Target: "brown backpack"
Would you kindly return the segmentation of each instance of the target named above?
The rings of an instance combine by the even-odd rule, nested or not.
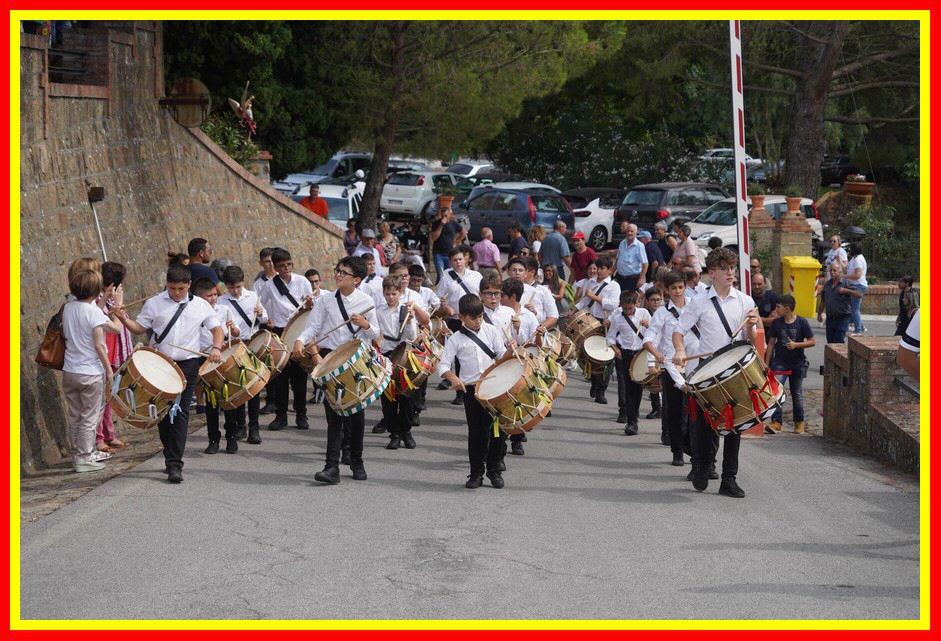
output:
[[[35,359],[38,364],[45,367],[61,371],[64,365],[65,345],[65,339],[62,329],[62,317],[64,304],[53,317],[49,321],[41,344]]]

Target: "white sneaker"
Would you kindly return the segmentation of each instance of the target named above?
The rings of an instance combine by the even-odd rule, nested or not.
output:
[[[97,451],[96,449],[91,456],[93,461],[97,462],[107,460],[112,458],[113,454],[110,452]]]
[[[75,472],[79,473],[97,471],[104,469],[106,467],[103,463],[96,461],[88,461],[86,462],[80,462],[74,464],[74,468]]]

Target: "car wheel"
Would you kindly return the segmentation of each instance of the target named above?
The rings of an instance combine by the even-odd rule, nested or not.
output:
[[[588,241],[588,245],[597,252],[602,251],[605,247],[607,243],[607,232],[605,228],[601,226],[596,226],[591,232]]]

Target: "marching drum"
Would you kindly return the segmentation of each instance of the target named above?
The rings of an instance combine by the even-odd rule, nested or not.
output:
[[[445,319],[438,317],[433,317],[431,320],[430,334],[433,339],[442,345],[444,344],[448,336],[449,336],[453,333],[448,327]]]
[[[545,384],[528,359],[512,358],[495,363],[485,370],[476,386],[475,393],[476,398],[498,422],[500,429],[509,435],[516,434],[531,430],[548,414],[552,406],[552,399]]]
[[[547,387],[550,395],[553,400],[557,398],[564,389],[567,381],[567,375],[564,369],[552,358],[546,355],[544,349],[534,345],[528,345],[523,348],[523,352],[531,359],[534,368]]]
[[[592,375],[603,375],[607,368],[613,365],[615,354],[613,349],[607,345],[606,337],[602,336],[590,336],[585,339],[579,357],[579,364],[582,368],[586,379],[590,379]]]
[[[563,335],[559,336],[560,353],[557,359],[557,362],[561,368],[577,361],[578,357],[578,349],[574,342],[567,336]]]
[[[559,360],[562,352],[561,335],[557,330],[550,330],[545,332],[542,338],[542,350],[545,356],[555,361]]]
[[[205,387],[207,402],[224,410],[232,410],[244,404],[263,390],[270,378],[270,373],[266,365],[240,341],[222,349],[220,363],[213,363],[207,360],[200,366],[199,375]]]
[[[707,420],[721,436],[733,432],[740,433],[764,421],[769,420],[785,398],[783,388],[772,375],[751,344],[745,341],[737,341],[717,351],[713,357],[701,363],[688,379],[688,386],[706,412]]]
[[[353,339],[327,354],[313,370],[312,377],[317,384],[324,388],[326,400],[338,415],[348,416],[363,410],[377,400],[390,384],[393,367],[391,362],[375,350],[372,346],[357,339]]]
[[[386,393],[392,395],[401,394],[408,397],[417,391],[428,378],[440,361],[440,354],[433,353],[431,345],[435,341],[428,340],[411,344],[405,342],[401,343],[390,353],[388,358],[394,367],[392,376],[394,383],[387,388]]]
[[[290,354],[290,359],[298,363],[305,372],[311,374],[319,360],[319,355],[314,353],[305,346],[302,357],[298,359],[291,354],[295,341],[299,338],[305,327],[309,316],[312,310],[307,310],[300,308],[288,321],[282,333],[281,339]]]
[[[565,334],[575,345],[577,349],[581,349],[582,345],[588,337],[602,335],[604,334],[604,328],[603,324],[586,310],[580,310],[571,314],[568,318],[565,327]]]
[[[631,361],[629,368],[629,374],[632,381],[646,387],[652,392],[657,393],[661,391],[660,376],[660,367],[655,367],[654,371],[650,371],[649,367],[654,361],[652,354],[645,350],[641,350],[635,354]]]
[[[290,360],[290,350],[275,333],[265,330],[260,330],[253,335],[248,343],[249,350],[269,368],[270,377],[274,378],[284,370]]]
[[[155,349],[147,347],[138,347],[115,373],[112,384],[111,395],[108,402],[113,412],[129,426],[140,429],[146,429],[156,426],[170,410],[184,390],[186,383],[184,375],[175,362]]]

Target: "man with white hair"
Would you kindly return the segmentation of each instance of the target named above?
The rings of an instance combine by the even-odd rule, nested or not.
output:
[[[493,234],[491,229],[484,226],[481,230],[481,240],[474,244],[472,250],[477,270],[483,275],[494,271],[499,275],[501,270],[500,251],[498,247],[493,241]]]
[[[636,225],[624,222],[620,226],[626,237],[620,242],[617,255],[615,279],[622,291],[634,291],[640,288],[645,282],[645,277],[648,266],[647,254],[644,246],[637,238],[638,229]]]
[[[539,258],[542,266],[549,265],[554,265],[557,267],[559,278],[564,280],[566,276],[565,266],[571,266],[571,253],[565,235],[567,228],[566,223],[559,218],[554,224],[553,231],[542,241],[539,252]]]
[[[377,239],[376,232],[370,228],[362,229],[360,236],[360,243],[353,251],[352,256],[362,256],[369,254],[374,255],[375,267],[375,274],[380,277],[384,275],[380,253],[381,250],[377,247]]]

